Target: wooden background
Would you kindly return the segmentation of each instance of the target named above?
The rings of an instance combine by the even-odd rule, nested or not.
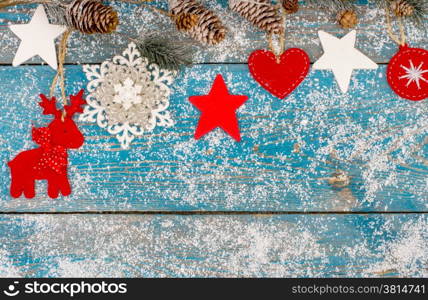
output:
[[[47,91],[55,72],[36,58],[24,66],[13,68],[11,63],[19,42],[6,25],[28,23],[36,6],[18,6],[0,12],[0,276],[132,276],[175,276],[184,277],[217,276],[318,276],[428,276],[428,109],[426,101],[414,102],[401,99],[390,90],[385,79],[386,64],[398,49],[385,33],[384,14],[373,2],[359,1],[358,12],[361,18],[357,30],[357,48],[381,65],[374,71],[356,71],[347,94],[340,92],[331,72],[311,70],[308,77],[288,99],[282,101],[271,96],[252,80],[245,62],[253,50],[266,47],[265,36],[229,10],[225,0],[205,0],[205,4],[218,13],[229,29],[228,39],[218,47],[206,48],[197,47],[196,64],[180,73],[174,82],[170,110],[176,123],[172,128],[158,128],[133,142],[131,150],[121,150],[118,141],[92,123],[78,123],[86,137],[86,145],[77,151],[70,151],[70,177],[74,191],[71,197],[52,200],[46,197],[45,183],[38,184],[36,199],[12,199],[9,195],[9,170],[6,163],[21,150],[33,148],[30,136],[31,123],[41,127],[50,120],[41,115],[36,96]],[[232,93],[249,95],[249,101],[238,111],[243,141],[238,144],[218,129],[197,142],[192,137],[199,113],[188,101],[188,96],[207,93],[216,74],[223,74]],[[68,92],[73,93],[87,85],[81,64],[98,64],[123,51],[128,42],[122,35],[102,36],[83,36],[74,32],[71,40],[66,70]],[[347,32],[338,27],[330,14],[306,7],[302,1],[302,10],[287,19],[287,47],[300,47],[309,53],[312,63],[323,53],[316,32],[321,29],[341,37]],[[120,32],[135,36],[163,28],[172,28],[168,20],[140,6],[112,1],[112,5],[119,11],[121,19]],[[407,24],[408,41],[413,46],[428,48],[428,32]],[[342,186],[332,185],[331,179],[338,170],[350,178],[349,184]],[[166,1],[157,0],[152,4],[167,9]]]

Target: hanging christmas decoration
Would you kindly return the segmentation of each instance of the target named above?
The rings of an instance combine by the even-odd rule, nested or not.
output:
[[[400,97],[415,101],[422,100],[428,98],[428,51],[420,48],[411,48],[406,45],[402,45],[397,53],[390,61],[387,68],[387,79],[391,87]]]
[[[70,195],[71,191],[70,185],[67,176],[67,149],[73,149],[80,148],[84,142],[84,137],[72,119],[74,114],[83,112],[81,106],[87,103],[83,98],[83,89],[76,95],[70,96],[71,101],[68,105],[65,90],[65,78],[64,65],[67,48],[67,42],[72,30],[66,30],[62,37],[59,47],[57,72],[51,84],[49,98],[41,94],[42,101],[39,105],[44,109],[43,114],[54,116],[54,120],[50,123],[48,127],[40,128],[34,128],[32,133],[34,141],[42,147],[36,149],[27,151],[21,153],[9,163],[11,171],[11,187],[10,192],[12,197],[20,197],[23,193],[27,198],[31,198],[35,196],[35,180],[48,180],[48,195],[52,198],[57,198],[60,192],[64,196]],[[63,110],[58,110],[56,106],[56,99],[53,95],[58,82],[60,86],[63,105]]]
[[[201,113],[201,115],[194,135],[195,139],[200,139],[200,138],[218,127],[222,129],[234,139],[239,142],[241,139],[238,120],[236,116],[236,110],[240,107],[247,101],[248,97],[244,95],[230,95],[222,75],[218,74],[214,81],[213,85],[209,94],[202,96],[191,96],[189,100]]]
[[[48,186],[48,195],[52,198],[57,198],[60,192],[63,196],[67,196],[71,194],[71,189],[67,173],[67,149],[76,149],[81,147],[84,142],[84,137],[74,122],[72,118],[75,114],[83,111],[81,107],[86,103],[83,98],[83,89],[78,94],[70,97],[71,101],[70,105],[66,105],[62,111],[57,109],[55,96],[50,99],[43,95],[40,96],[42,100],[39,104],[43,109],[43,115],[54,115],[54,120],[46,127],[32,129],[32,140],[41,146],[35,149],[22,152],[16,156],[13,160],[8,163],[11,170],[11,183],[10,192],[12,197],[20,197],[23,192],[26,198],[33,198],[35,195],[35,180],[47,180]]]
[[[356,49],[355,50],[356,35],[356,31],[354,30],[343,37],[339,39],[323,31],[318,32],[324,52],[320,59],[315,62],[313,66],[314,70],[331,70],[333,73],[342,92],[346,93],[348,90],[353,71],[355,69],[377,69],[378,65],[373,61]]]
[[[111,60],[106,61],[99,65],[85,65],[83,69],[89,81],[87,88],[89,94],[87,98],[88,104],[80,118],[81,121],[93,122],[102,128],[106,129],[110,134],[115,135],[123,149],[128,149],[135,137],[151,131],[157,126],[169,127],[174,124],[167,109],[169,105],[169,97],[171,93],[169,86],[173,81],[176,72],[162,69],[155,64],[149,64],[147,58],[142,57],[135,44],[130,43],[122,56],[118,55]]]
[[[176,24],[178,29],[190,35],[194,39],[204,44],[215,45],[223,41],[226,35],[226,29],[217,15],[213,12],[207,9],[197,1],[193,0],[169,0],[169,16],[173,19]]]
[[[302,50],[298,48],[292,48],[285,51],[278,57],[273,52],[265,50],[258,50],[252,53],[248,61],[249,70],[255,80],[264,88],[278,98],[283,99],[289,95],[293,90],[297,88],[307,75],[310,65],[310,61],[308,55]]]
[[[70,96],[71,103],[67,105],[67,99],[65,95],[65,78],[64,65],[68,39],[74,29],[86,34],[97,33],[110,33],[115,30],[118,21],[117,14],[109,7],[102,5],[99,1],[91,0],[76,0],[69,3],[45,1],[49,8],[50,12],[54,11],[63,26],[50,25],[43,6],[39,5],[31,22],[26,25],[12,25],[10,29],[23,40],[15,58],[15,65],[19,64],[37,54],[47,61],[54,68],[58,69],[51,85],[49,98],[41,94],[42,101],[40,105],[44,109],[43,114],[54,114],[54,120],[46,127],[33,129],[33,140],[41,146],[37,149],[26,151],[21,153],[9,163],[12,178],[10,192],[12,197],[20,197],[23,192],[26,197],[31,198],[35,196],[35,180],[48,180],[48,195],[52,198],[57,198],[60,192],[64,197],[71,193],[71,188],[67,176],[67,149],[78,148],[84,144],[84,138],[72,118],[74,114],[83,112],[82,105],[87,104],[83,97],[83,90],[74,96]],[[59,111],[56,107],[56,99],[53,95],[59,82],[64,109]],[[37,2],[36,1],[7,1],[0,3],[0,7],[7,7],[13,5]],[[54,39],[64,31],[59,47],[58,60],[58,67],[56,57]]]
[[[13,60],[13,66],[18,66],[37,55],[46,62],[47,62],[49,66],[56,70],[57,68],[57,60],[55,46],[55,39],[63,33],[67,29],[63,26],[53,25],[49,23],[47,16],[43,7],[43,5],[39,5],[36,10],[31,20],[28,24],[16,25],[10,25],[9,27],[12,32],[22,40]]]
[[[408,46],[406,42],[406,36],[402,17],[406,16],[410,17],[414,12],[415,8],[409,3],[416,3],[409,1],[401,0],[392,2],[390,6],[385,4],[387,26],[387,30],[392,40],[396,42],[399,46],[399,50],[390,61],[387,68],[387,81],[394,92],[401,97],[413,101],[419,101],[428,98],[428,51],[421,48],[413,48]],[[400,36],[396,36],[392,31],[392,23],[390,13],[390,7],[398,19],[398,23],[400,28]]]
[[[257,50],[252,53],[248,60],[248,64],[249,70],[253,78],[265,89],[273,95],[281,99],[286,97],[300,85],[307,75],[310,67],[310,60],[306,52],[298,48],[292,48],[285,51],[285,39],[284,35],[285,21],[285,15],[296,10],[297,1],[283,1],[282,6],[274,6],[268,1],[249,2],[244,0],[240,1],[235,1],[231,0],[229,3],[230,7],[248,19],[256,26],[266,31],[268,35],[269,50]],[[273,40],[275,34],[279,35],[280,50],[275,52]],[[287,7],[290,11],[286,11],[283,7]]]
[[[56,20],[59,25],[50,24],[43,5],[38,6],[32,19],[29,24],[10,25],[10,29],[21,39],[21,43],[17,51],[13,61],[13,66],[18,66],[36,55],[38,55],[54,69],[57,70],[57,62],[55,48],[55,39],[60,35],[67,30],[71,31],[76,30],[86,34],[99,33],[111,33],[115,31],[119,21],[117,13],[111,7],[103,5],[99,0],[74,0],[67,3],[60,1],[39,1],[45,4],[52,19]],[[29,4],[39,2],[30,0],[14,1],[13,0],[0,3],[0,8],[20,4]]]

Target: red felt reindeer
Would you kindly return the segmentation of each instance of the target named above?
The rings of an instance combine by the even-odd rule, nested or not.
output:
[[[35,195],[35,180],[47,180],[48,184],[48,195],[52,198],[57,198],[60,191],[65,197],[71,193],[71,188],[67,176],[67,149],[76,149],[82,146],[84,142],[84,137],[73,120],[72,118],[74,114],[83,112],[82,105],[86,104],[86,100],[82,99],[83,93],[83,89],[76,95],[70,95],[71,104],[65,106],[63,111],[57,109],[55,96],[49,99],[44,95],[40,95],[42,101],[38,104],[43,108],[43,115],[54,115],[54,120],[46,127],[32,129],[32,140],[41,146],[38,148],[22,152],[16,156],[13,160],[8,163],[11,170],[11,185],[10,192],[12,197],[19,198],[23,192],[26,198],[33,198]]]

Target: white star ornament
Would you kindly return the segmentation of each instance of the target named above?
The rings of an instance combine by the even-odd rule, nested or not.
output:
[[[314,63],[313,68],[317,70],[332,70],[338,84],[342,92],[346,93],[348,90],[353,70],[356,69],[377,69],[378,65],[355,48],[356,35],[356,31],[353,30],[340,39],[330,34],[320,30],[318,33],[324,52],[320,59]]]
[[[57,68],[57,59],[55,45],[55,39],[66,30],[66,26],[54,25],[50,24],[44,9],[43,5],[39,5],[36,10],[29,24],[9,25],[10,29],[15,35],[21,39],[21,42],[13,60],[13,66],[17,66],[37,55],[41,57],[51,67],[56,70]]]

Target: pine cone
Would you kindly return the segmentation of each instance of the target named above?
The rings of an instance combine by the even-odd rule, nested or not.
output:
[[[257,3],[246,0],[229,0],[229,7],[234,11],[235,11],[245,18],[254,25],[259,28],[271,34],[281,34],[283,30],[282,18],[278,14],[277,7],[272,4],[270,0],[257,0]]]
[[[169,0],[169,4],[170,12],[173,16],[177,16],[185,14],[190,15],[195,15],[198,19],[195,25],[185,31],[194,39],[204,44],[213,45],[220,43],[226,37],[226,29],[218,17],[211,11],[207,9],[198,2],[194,0]]]
[[[339,23],[342,27],[343,28],[347,29],[352,28],[356,26],[358,22],[358,18],[354,10],[344,10],[338,13],[337,19]]]
[[[89,34],[98,33],[111,33],[116,30],[119,21],[117,12],[112,9],[112,7],[103,5],[99,0],[74,0],[66,7],[66,19],[68,26],[69,26],[83,33]]]
[[[391,3],[391,9],[397,17],[408,17],[412,15],[413,15],[414,9],[414,7],[410,4],[409,4],[407,0],[396,0]]]
[[[179,31],[182,31],[186,32],[193,28],[197,23],[199,19],[197,15],[193,14],[192,14],[183,13],[176,16],[174,16],[174,21],[175,19],[176,26]]]
[[[296,13],[299,9],[299,5],[298,0],[282,0],[282,6],[284,10],[287,14],[291,14]]]

